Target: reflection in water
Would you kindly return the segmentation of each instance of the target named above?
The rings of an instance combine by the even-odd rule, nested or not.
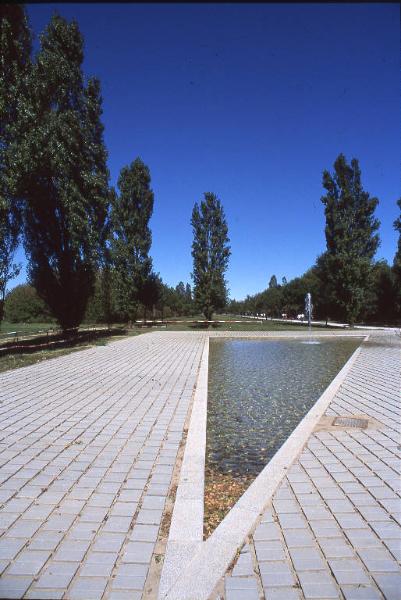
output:
[[[297,340],[210,339],[207,444],[207,468],[234,475],[257,475],[279,448],[313,405],[353,352],[360,345],[361,339],[322,339],[319,345],[306,345]]]

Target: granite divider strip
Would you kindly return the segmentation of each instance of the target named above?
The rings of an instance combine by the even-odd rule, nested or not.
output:
[[[208,376],[209,337],[206,337],[199,370],[193,402],[189,428],[171,522],[162,573],[159,588],[159,597],[163,597],[189,562],[194,554],[201,546],[203,542],[204,499],[204,479],[206,440]]]
[[[321,396],[270,461],[207,540],[202,542],[203,520],[204,458],[198,462],[194,461],[191,452],[186,450],[184,458],[189,463],[188,472],[196,473],[200,479],[200,468],[203,468],[203,479],[198,483],[199,494],[202,487],[202,529],[199,525],[200,513],[196,514],[187,501],[191,498],[186,494],[184,477],[182,473],[178,490],[182,495],[181,509],[179,505],[175,527],[171,529],[172,536],[168,541],[165,566],[162,573],[162,584],[159,589],[159,600],[207,600],[219,583],[238,551],[243,545],[247,536],[255,527],[289,468],[298,456],[350,371],[361,351],[361,345],[355,351]],[[202,359],[201,369],[198,382],[200,395],[203,390],[206,396],[203,400],[204,410],[204,421],[196,420],[196,411],[192,416],[188,438],[191,434],[200,441],[204,438],[206,444],[207,393],[207,367]],[[363,344],[369,339],[369,335],[360,335]],[[193,528],[189,527],[191,516],[195,518]],[[184,486],[180,492],[181,481]],[[199,449],[195,456],[199,457]]]

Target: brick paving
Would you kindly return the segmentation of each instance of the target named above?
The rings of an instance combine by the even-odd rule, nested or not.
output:
[[[141,598],[155,546],[183,428],[195,385],[205,335],[191,336],[153,333],[76,353],[36,365],[5,373],[0,376],[0,598],[66,598],[74,600]]]
[[[234,568],[225,578],[225,600],[287,600],[340,598],[347,600],[401,600],[401,412],[400,408],[401,386],[400,340],[393,336],[376,336],[363,344],[359,357],[325,413],[329,416],[366,416],[377,420],[377,425],[367,429],[358,428],[317,430],[309,439],[305,448],[280,485],[262,519],[242,549]]]
[[[0,598],[127,599],[142,599],[185,422],[193,392],[206,335],[242,336],[231,332],[166,332],[149,334],[77,353],[0,375]],[[375,337],[364,345],[359,357],[327,410],[327,415],[365,415],[377,421],[377,426],[366,429],[325,429],[315,432],[279,487],[255,531],[248,538],[233,569],[224,579],[225,600],[339,598],[347,600],[401,599],[401,589],[400,372],[400,342],[395,336]],[[271,337],[248,332],[245,337]]]

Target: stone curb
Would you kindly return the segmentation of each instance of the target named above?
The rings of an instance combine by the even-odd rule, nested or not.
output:
[[[204,495],[204,479],[206,440],[208,376],[209,337],[206,337],[200,364],[199,372],[193,402],[188,433],[173,512],[159,589],[159,597],[163,597],[178,578],[186,565],[203,543]]]
[[[308,439],[351,369],[361,350],[361,345],[355,351],[350,358],[286,441],[207,540],[203,543],[180,519],[194,517],[194,528],[198,534],[202,535],[203,525],[203,499],[204,479],[198,483],[199,493],[202,489],[202,528],[199,527],[200,512],[195,513],[188,503],[183,490],[171,541],[171,554],[167,558],[165,566],[163,570],[159,596],[159,600],[207,600],[243,544],[247,535],[253,530],[290,466],[299,455]],[[199,421],[200,414],[195,412],[195,399],[188,438],[198,439],[199,443],[203,445],[203,469],[206,438],[207,397],[207,366],[204,362],[204,353],[199,376],[199,396],[204,395],[203,401],[204,409],[203,415],[204,423]],[[184,461],[192,464],[192,452],[187,454],[186,447]],[[200,462],[188,470],[199,474]],[[370,336],[362,336],[362,345]],[[184,479],[182,471],[179,488]],[[175,505],[173,516],[174,521],[176,510]],[[174,558],[175,565],[170,562]],[[183,525],[180,529],[180,520]]]

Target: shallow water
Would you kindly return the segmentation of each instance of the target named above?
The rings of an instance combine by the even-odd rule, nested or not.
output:
[[[320,339],[321,344],[303,344],[301,340],[210,339],[207,440],[207,467],[235,475],[258,474],[287,438],[320,396],[361,342],[361,339]]]

